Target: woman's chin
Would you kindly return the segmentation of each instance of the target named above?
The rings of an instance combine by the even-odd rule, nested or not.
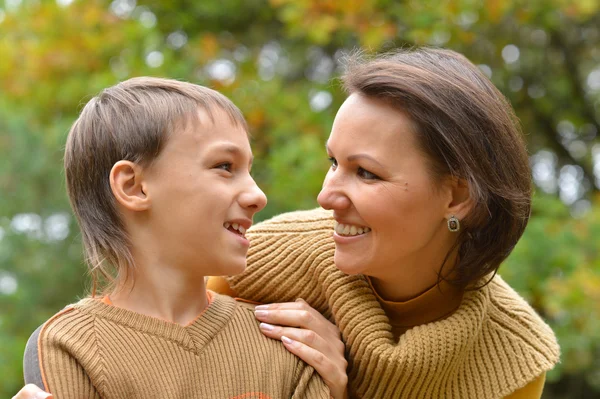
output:
[[[355,258],[349,256],[343,255],[338,255],[337,250],[334,257],[334,261],[336,268],[345,274],[349,275],[353,275],[364,274],[365,268],[365,263],[360,261]]]

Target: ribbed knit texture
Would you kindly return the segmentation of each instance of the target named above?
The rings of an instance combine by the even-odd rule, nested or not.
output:
[[[46,387],[58,398],[225,398],[249,399],[288,398],[329,398],[329,390],[315,371],[285,349],[280,342],[265,337],[259,330],[251,305],[237,302],[229,297],[214,294],[214,299],[202,315],[186,327],[108,305],[97,299],[85,299],[65,309],[47,322],[39,334],[38,351]]]
[[[490,284],[479,290],[466,292],[459,308],[446,319],[412,328],[395,341],[392,336],[390,322],[363,276],[348,276],[336,269],[333,260],[335,245],[332,238],[333,220],[330,212],[319,209],[285,214],[254,226],[247,233],[251,243],[246,271],[241,275],[228,278],[229,284],[240,297],[267,303],[291,301],[301,297],[339,326],[346,345],[349,364],[349,378],[352,395],[365,398],[501,398],[520,388],[554,366],[559,360],[559,347],[552,331],[525,301],[497,275]]]

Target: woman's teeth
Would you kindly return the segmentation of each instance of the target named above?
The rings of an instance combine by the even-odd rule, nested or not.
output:
[[[244,227],[236,223],[231,223],[227,222],[223,224],[226,229],[234,230],[238,232],[243,236],[245,236],[246,230]]]
[[[356,226],[352,225],[342,224],[335,222],[334,228],[337,234],[343,236],[353,236],[357,235],[366,234],[372,230],[368,227],[364,227]]]

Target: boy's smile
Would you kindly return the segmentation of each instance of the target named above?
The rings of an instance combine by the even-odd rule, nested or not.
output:
[[[224,228],[238,237],[244,245],[249,245],[249,241],[245,238],[245,234],[252,224],[252,220],[244,219],[237,219],[224,223]]]
[[[169,137],[161,153],[152,165],[144,172],[151,205],[148,214],[150,230],[146,235],[149,239],[149,247],[156,261],[174,268],[185,269],[201,275],[226,275],[237,274],[244,270],[249,242],[245,237],[246,230],[251,226],[253,215],[266,206],[266,197],[256,184],[250,174],[253,158],[247,134],[243,126],[234,125],[225,112],[215,108],[212,120],[206,111],[199,109],[198,120],[191,118]]]

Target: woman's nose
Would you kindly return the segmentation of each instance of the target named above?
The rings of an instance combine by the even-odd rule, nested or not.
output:
[[[345,193],[343,183],[336,175],[334,177],[335,171],[330,171],[325,178],[322,189],[317,198],[317,200],[321,207],[328,210],[342,210],[346,209],[350,206],[351,202],[347,195]]]

